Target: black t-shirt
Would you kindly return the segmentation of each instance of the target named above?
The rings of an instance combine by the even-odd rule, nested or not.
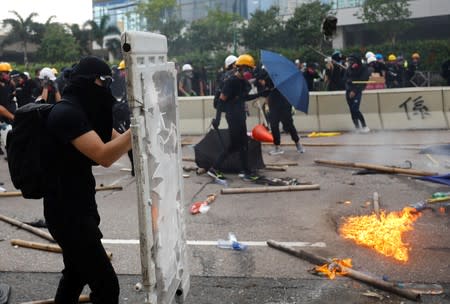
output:
[[[222,94],[227,97],[226,101],[224,102],[227,106],[227,112],[241,113],[241,110],[244,115],[245,111],[245,101],[244,96],[248,95],[251,88],[247,81],[243,79],[238,78],[237,76],[233,75],[225,81],[222,90]]]
[[[47,124],[48,131],[51,135],[53,139],[53,144],[49,147],[48,152],[52,161],[48,174],[49,178],[49,188],[44,198],[44,203],[46,208],[46,212],[51,212],[54,214],[63,214],[74,213],[78,215],[98,215],[95,199],[95,179],[92,172],[92,168],[93,162],[76,149],[71,143],[72,140],[92,130],[93,129],[84,112],[80,105],[72,101],[64,101],[56,104],[53,108],[48,117]]]

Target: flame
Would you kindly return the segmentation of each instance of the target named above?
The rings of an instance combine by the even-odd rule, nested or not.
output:
[[[347,274],[347,272],[342,268],[343,266],[345,270],[345,267],[350,268],[352,267],[352,260],[349,258],[341,260],[339,259],[334,258],[331,263],[328,263],[321,266],[317,266],[313,269],[317,272],[318,272],[322,273],[326,275],[331,279],[333,279],[338,275],[342,276]]]
[[[412,225],[420,215],[415,208],[405,207],[402,211],[390,212],[380,211],[379,219],[375,213],[370,215],[362,216],[358,216],[346,218],[344,223],[340,228],[340,234],[345,238],[354,240],[358,244],[366,246],[374,249],[385,256],[392,257],[399,261],[406,262],[408,261],[409,246],[402,241],[402,234],[413,229]]]

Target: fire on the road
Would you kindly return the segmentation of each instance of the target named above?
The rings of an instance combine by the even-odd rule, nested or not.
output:
[[[408,262],[408,253],[410,249],[408,245],[402,241],[402,236],[404,232],[409,231],[413,229],[413,224],[420,215],[414,208],[405,207],[402,211],[389,212],[381,211],[379,217],[374,213],[370,215],[350,217],[346,218],[339,230],[340,234],[345,238],[354,240],[358,244],[369,247],[386,256],[391,257],[402,262]]]

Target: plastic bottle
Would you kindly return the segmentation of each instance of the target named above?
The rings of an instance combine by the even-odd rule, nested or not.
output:
[[[246,249],[247,247],[248,246],[237,241],[237,239],[234,233],[230,232],[228,235],[228,240],[220,239],[218,240],[217,245],[220,248],[227,249],[231,249],[241,251]]]
[[[435,192],[432,196],[432,198],[441,198],[450,196],[450,192]]]

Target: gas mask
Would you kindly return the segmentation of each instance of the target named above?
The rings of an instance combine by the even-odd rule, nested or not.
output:
[[[244,79],[248,81],[254,77],[253,74],[253,69],[249,67],[244,66],[240,68],[241,74],[242,75]]]

